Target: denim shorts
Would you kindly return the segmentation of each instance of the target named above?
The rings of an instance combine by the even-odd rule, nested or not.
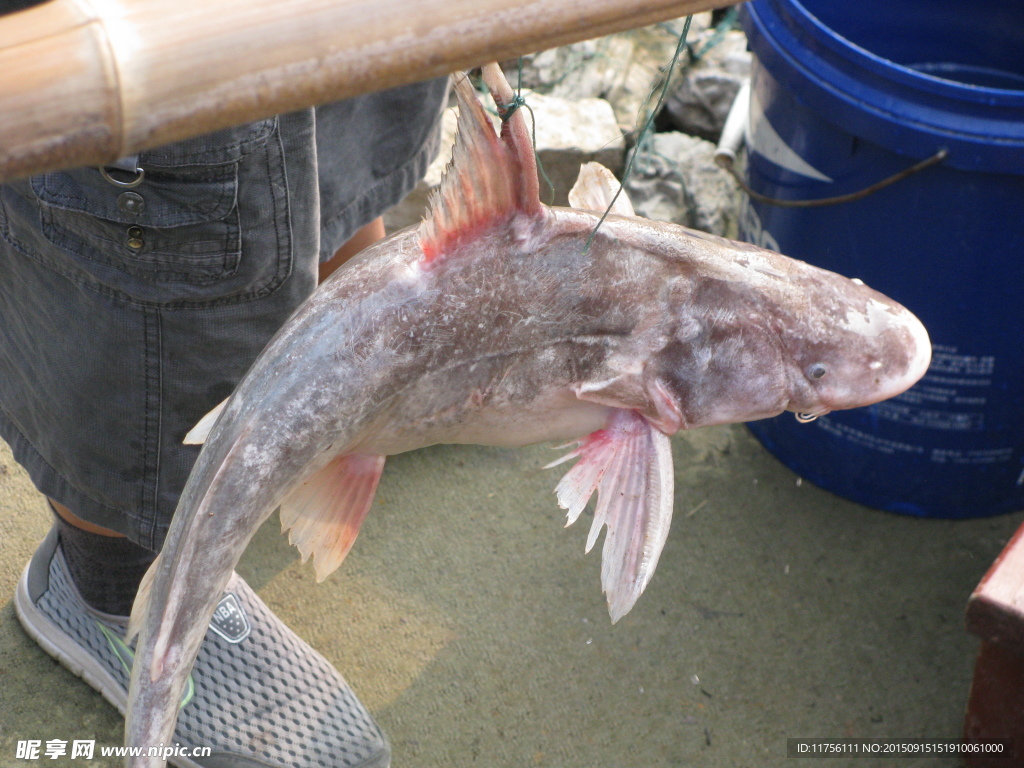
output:
[[[186,431],[230,392],[271,336],[315,287],[317,260],[328,257],[357,230],[400,200],[422,176],[437,150],[439,116],[446,101],[447,83],[443,78],[268,119],[140,153],[143,182],[131,189],[114,185],[95,167],[48,173],[0,186],[0,432],[39,490],[90,522],[122,532],[139,545],[158,550],[199,448],[181,444]],[[107,176],[126,182],[112,170]]]

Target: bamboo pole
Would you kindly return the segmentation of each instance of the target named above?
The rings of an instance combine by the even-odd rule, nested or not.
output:
[[[100,164],[141,150],[267,116],[441,75],[447,72],[730,4],[734,0],[49,0],[40,5],[0,17],[0,181],[63,167]]]

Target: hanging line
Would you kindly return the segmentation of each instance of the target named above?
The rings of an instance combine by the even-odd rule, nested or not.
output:
[[[655,108],[651,111],[638,137],[625,169],[618,189],[585,243],[583,252],[587,253],[599,229],[614,205],[618,197],[623,191],[624,185],[630,175],[634,161],[657,116],[663,107],[671,81],[672,76],[678,60],[686,45],[686,40],[692,20],[692,14],[686,20],[677,47],[665,73],[665,81]],[[645,106],[654,92],[653,88],[645,102]]]

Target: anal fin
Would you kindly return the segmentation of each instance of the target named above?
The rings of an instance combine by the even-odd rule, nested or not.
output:
[[[205,443],[213,427],[227,403],[227,398],[200,419],[200,421],[187,433],[182,444],[191,445],[200,445]]]
[[[385,461],[386,456],[366,454],[350,454],[337,457],[288,494],[281,504],[280,515],[283,531],[289,531],[289,541],[299,549],[304,563],[312,555],[317,581],[321,581],[339,566],[353,545],[361,525],[373,501]]]
[[[155,576],[160,567],[162,555],[158,554],[146,571],[139,585],[128,622],[125,641],[130,642],[138,633],[145,619]]]
[[[549,466],[577,457],[578,461],[561,480],[555,489],[560,507],[568,510],[567,525],[571,525],[579,516],[594,492],[598,491],[598,501],[586,548],[588,553],[605,525],[607,529],[602,555],[601,581],[613,623],[630,611],[653,574],[668,534],[673,510],[674,475],[669,438],[635,411],[620,410],[615,412],[610,425],[583,438],[574,450]]]

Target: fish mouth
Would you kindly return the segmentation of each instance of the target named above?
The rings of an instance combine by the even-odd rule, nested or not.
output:
[[[818,418],[831,412],[831,409],[826,408],[822,408],[812,411],[795,411],[794,414],[797,421],[801,423],[808,423],[812,422]]]

